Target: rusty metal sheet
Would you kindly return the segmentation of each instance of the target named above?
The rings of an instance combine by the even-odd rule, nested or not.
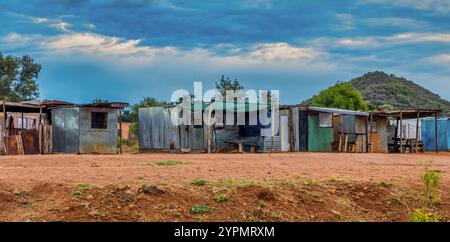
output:
[[[21,131],[20,135],[22,139],[22,145],[24,154],[39,154],[39,150],[38,133],[36,129],[29,129],[31,130],[27,130]]]
[[[13,135],[15,136],[8,136],[4,137],[6,149],[6,154],[9,155],[19,155],[21,154],[20,139],[18,135]]]

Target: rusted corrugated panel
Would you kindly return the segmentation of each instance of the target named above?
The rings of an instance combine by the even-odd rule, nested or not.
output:
[[[293,135],[293,151],[300,151],[300,130],[299,115],[299,111],[297,107],[293,107],[292,109],[291,107],[292,123],[292,131],[291,131]]]
[[[38,133],[36,129],[31,129],[27,130],[24,130],[20,132],[20,135],[22,139],[22,144],[24,152],[24,154],[39,154],[39,150]]]
[[[21,153],[20,142],[19,137],[21,136],[15,135],[13,136],[6,136],[5,138],[6,154],[9,155],[20,155]]]
[[[388,138],[387,123],[387,119],[385,118],[379,117],[375,119],[374,120],[374,125],[376,125],[376,128],[373,133],[373,138],[370,137],[370,129],[369,132],[369,140],[372,144],[371,152],[376,153],[387,153],[388,151]]]

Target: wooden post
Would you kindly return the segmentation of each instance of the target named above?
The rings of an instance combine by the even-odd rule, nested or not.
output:
[[[339,120],[339,131],[340,129],[339,138],[339,147],[338,151],[341,152],[342,150],[343,134],[343,116],[341,113]]]
[[[373,153],[374,146],[373,135],[373,113],[371,113],[370,122],[371,127],[370,130],[371,130],[370,133],[370,153]]]
[[[348,146],[348,134],[346,134],[345,137],[344,148],[344,152],[347,152]]]
[[[367,115],[365,122],[366,120],[366,129],[365,131],[366,137],[365,141],[366,145],[365,143],[366,149],[366,153],[369,153],[369,131],[368,133],[369,129],[368,130],[369,126],[369,116],[372,114],[370,113],[368,117]]]
[[[43,150],[42,147],[42,134],[41,127],[42,111],[42,105],[40,105],[40,108],[38,120],[38,124],[37,128],[38,134],[38,140],[39,152],[40,154],[44,153],[41,151]]]
[[[122,114],[122,108],[119,108],[119,154],[122,154],[122,122],[121,118]]]
[[[401,109],[400,112],[400,153],[403,153],[403,114]]]
[[[7,136],[7,132],[6,128],[7,124],[7,116],[6,109],[5,100],[3,100],[3,106],[2,104],[3,109],[4,121],[2,126],[2,130],[0,132],[2,132],[2,134],[0,136],[3,139],[0,142],[2,145],[2,147],[0,147],[5,154],[7,154],[7,151],[5,141],[5,137]]]
[[[436,141],[435,146],[436,153],[440,152],[439,151],[438,142],[438,112],[435,112],[435,143]]]
[[[420,111],[418,111],[417,114],[416,130],[416,140],[415,149],[415,153],[418,153],[418,149],[419,137],[419,133],[420,117]]]

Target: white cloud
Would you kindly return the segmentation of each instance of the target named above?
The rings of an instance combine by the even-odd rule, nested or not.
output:
[[[5,36],[0,38],[1,43],[2,42],[9,43],[19,43],[27,41],[31,39],[31,37],[29,37],[22,35],[12,32],[14,33],[10,33]]]
[[[430,10],[435,12],[444,14],[446,13],[450,13],[450,1],[446,0],[394,0],[396,1],[390,0],[359,0],[359,2],[357,3],[364,4],[370,3],[385,4],[390,4],[394,6],[407,7],[409,7],[421,10]]]
[[[252,47],[251,51],[248,55],[249,58],[264,61],[312,61],[319,58],[325,54],[317,50],[310,48],[305,48],[297,47],[290,45],[286,43],[270,43],[268,44],[258,44]]]
[[[357,49],[378,48],[395,46],[400,44],[423,43],[437,43],[450,44],[450,33],[420,33],[409,32],[387,36],[370,36],[347,38],[318,38],[307,42],[313,46],[334,48],[335,47],[341,47]]]
[[[450,67],[450,53],[445,53],[447,54],[443,54],[432,56],[424,59],[430,63],[441,66],[446,66]]]

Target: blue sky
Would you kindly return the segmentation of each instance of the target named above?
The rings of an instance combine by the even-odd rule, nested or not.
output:
[[[146,95],[169,101],[172,92],[177,89],[193,89],[193,81],[202,81],[205,89],[212,88],[221,75],[239,79],[246,88],[280,90],[281,103],[298,103],[339,80],[345,81],[369,71],[380,70],[410,79],[450,100],[450,0],[342,0],[336,1],[306,0],[302,1],[274,0],[231,0],[225,1],[183,0],[17,0],[0,2],[0,51],[4,54],[29,54],[44,66],[39,81],[42,98],[64,100],[83,103],[97,98],[134,103]]]

